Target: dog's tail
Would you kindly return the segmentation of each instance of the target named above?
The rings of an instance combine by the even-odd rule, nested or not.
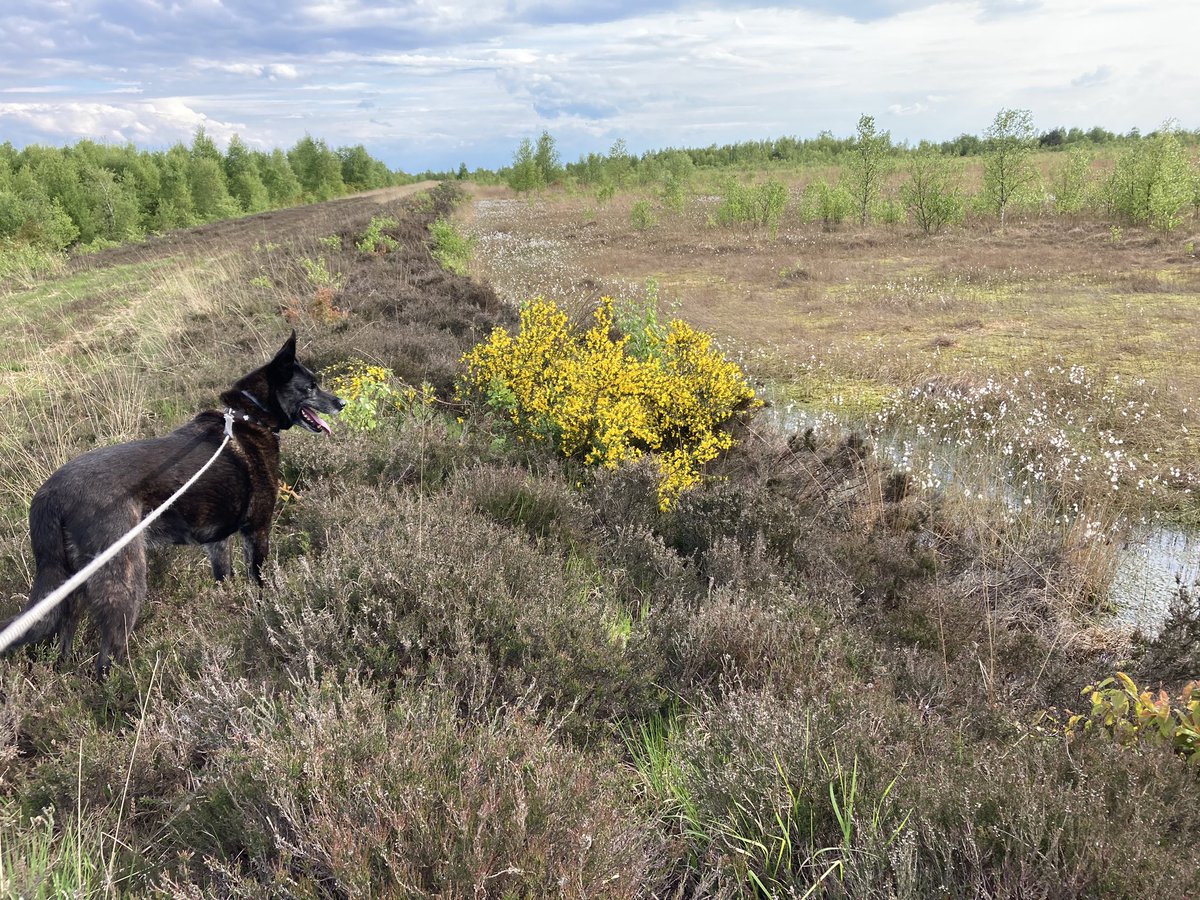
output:
[[[30,510],[30,535],[36,566],[36,573],[25,610],[29,609],[66,581],[74,572],[68,556],[62,516],[57,504],[45,496],[35,495]],[[13,643],[11,649],[41,641],[58,634],[75,598],[73,593],[43,615],[19,638]],[[0,623],[0,631],[9,626],[19,615]]]

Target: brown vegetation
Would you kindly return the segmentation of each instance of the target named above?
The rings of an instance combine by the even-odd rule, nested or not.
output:
[[[1085,629],[1060,602],[1056,572],[1068,563],[1057,537],[965,521],[945,494],[921,489],[879,461],[863,438],[750,425],[707,483],[661,512],[647,465],[594,474],[519,445],[484,410],[417,407],[320,444],[288,435],[283,474],[300,496],[279,509],[267,589],[208,582],[203,560],[151,569],[149,612],[133,636],[129,665],[98,686],[81,670],[52,672],[45,653],[0,660],[0,867],[8,891],[44,891],[46,872],[71,872],[78,856],[97,863],[90,886],[177,896],[703,896],[1022,897],[1185,895],[1192,887],[1191,854],[1200,833],[1194,770],[1164,747],[1121,748],[1096,733],[1068,743],[1053,713],[1118,661],[1119,648],[1084,640]],[[156,366],[152,397],[164,419],[211,401],[217,387],[284,329],[281,308],[322,288],[298,261],[321,256],[343,318],[298,320],[318,366],[359,358],[390,368],[411,384],[429,380],[448,399],[460,353],[513,313],[487,286],[440,271],[430,259],[424,229],[453,199],[441,189],[433,197],[273,233],[270,246],[229,248],[209,305],[164,325],[155,347],[128,338],[111,352]],[[692,246],[712,240],[695,267],[739,301],[736,313],[704,308],[719,293],[669,287],[696,324],[744,323],[746,343],[789,332],[784,296],[747,295],[730,280],[744,266],[776,267],[771,289],[799,304],[811,281],[836,281],[858,236],[840,236],[838,253],[805,255],[806,278],[778,276],[797,256],[759,239],[691,233]],[[28,456],[73,452],[104,436],[102,426],[51,435],[52,422],[86,420],[93,383],[24,399],[20,436]],[[20,496],[9,494],[0,555],[0,594],[17,599],[26,589]],[[1143,653],[1139,678],[1187,668],[1187,612],[1174,630]],[[395,252],[366,254],[353,247],[372,215],[382,211],[397,219]],[[546,271],[545,293],[598,277],[565,267]],[[836,337],[837,304],[812,295],[812,321]],[[48,832],[51,862],[40,869],[8,851],[31,848]],[[583,242],[588,253],[642,260],[641,251]],[[186,382],[170,361],[181,352],[202,374]],[[666,274],[647,258],[624,277]],[[0,468],[6,492],[24,481],[12,468]],[[682,255],[684,234],[655,247]],[[573,224],[572,253],[592,226]],[[161,426],[149,416],[133,420],[138,433]],[[87,354],[56,349],[81,369]],[[53,828],[30,821],[49,808]]]

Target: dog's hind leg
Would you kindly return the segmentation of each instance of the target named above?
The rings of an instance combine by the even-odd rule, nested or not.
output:
[[[203,545],[211,564],[214,580],[219,582],[229,577],[232,573],[231,553],[228,539],[214,542]]]
[[[60,668],[65,668],[72,656],[73,643],[77,625],[81,614],[81,605],[85,602],[82,588],[74,592],[64,600],[61,605],[63,618],[59,633],[60,645],[58,664]]]
[[[35,560],[36,568],[26,609],[30,609],[65,582],[76,570],[71,557],[71,547],[64,533],[62,514],[57,498],[39,493],[34,496],[29,515],[31,544]],[[71,603],[79,599],[79,591],[49,610],[31,625],[21,637],[14,642],[13,647],[36,643],[61,633]],[[7,628],[17,617],[0,623],[0,628]]]
[[[146,555],[144,541],[139,538],[132,542],[108,564],[89,580],[88,587],[91,608],[99,626],[100,636],[100,648],[97,660],[97,676],[101,681],[108,675],[111,659],[124,659],[128,645],[128,640],[146,596]]]

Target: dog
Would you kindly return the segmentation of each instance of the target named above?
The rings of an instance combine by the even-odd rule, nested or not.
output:
[[[175,492],[213,456],[225,436],[227,417],[232,419],[232,439],[205,474],[154,523],[31,628],[14,646],[60,637],[60,666],[70,659],[75,630],[85,607],[96,621],[101,641],[95,669],[100,680],[107,675],[112,657],[122,658],[146,594],[146,546],[166,544],[200,544],[206,550],[215,580],[221,581],[232,574],[229,540],[236,532],[241,535],[247,572],[259,587],[280,483],[280,432],[296,425],[314,433],[332,433],[320,413],[335,414],[346,405],[343,400],[321,388],[314,373],[297,361],[295,331],[269,362],[239,379],[219,397],[226,411],[206,411],[166,436],[95,449],[71,460],[49,477],[33,496],[29,513],[30,533],[36,568],[27,610],[125,534]]]

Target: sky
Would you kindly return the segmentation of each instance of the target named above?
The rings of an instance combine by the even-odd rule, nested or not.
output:
[[[984,131],[1002,108],[1029,109],[1038,132],[1058,126],[1150,131],[1172,118],[1183,128],[1200,129],[1200,65],[1196,65],[1199,0],[821,0],[768,4],[751,0],[397,0],[5,0],[0,5],[0,143],[65,145],[84,138],[157,150],[189,139],[200,126],[222,146],[235,133],[253,148],[289,147],[307,133],[336,147],[360,143],[390,166],[409,172],[508,165],[520,140],[549,130],[564,161],[607,150],[618,137],[634,152],[780,137],[851,136],[864,113],[896,141],[943,140]]]

